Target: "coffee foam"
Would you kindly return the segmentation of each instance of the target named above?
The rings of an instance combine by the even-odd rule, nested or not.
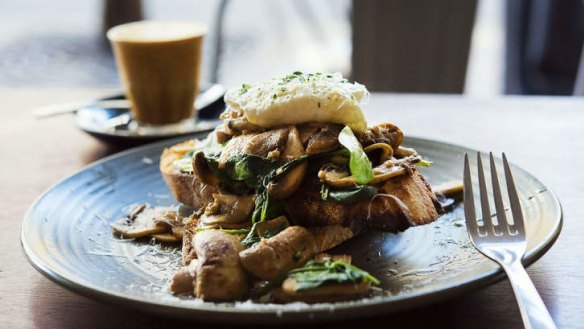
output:
[[[140,21],[125,24],[114,27],[107,32],[107,36],[109,40],[114,41],[139,42],[157,42],[172,41],[198,37],[205,35],[207,31],[207,26],[201,23],[169,21]]]

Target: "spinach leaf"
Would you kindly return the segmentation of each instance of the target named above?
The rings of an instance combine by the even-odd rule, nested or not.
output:
[[[226,185],[232,187],[237,186],[236,182],[241,182],[253,189],[258,188],[263,182],[263,178],[280,166],[280,162],[254,155],[240,153],[229,157],[223,167],[219,168],[219,156],[206,156],[205,158],[209,169],[213,175],[217,177]]]
[[[343,283],[359,283],[367,281],[375,285],[380,283],[377,279],[368,273],[352,265],[342,261],[327,260],[323,262],[310,261],[303,267],[290,271],[287,277],[293,279],[297,282],[297,291],[313,289],[330,282]]]
[[[281,208],[279,203],[274,202],[274,205],[272,206],[267,190],[263,189],[260,194],[256,194],[255,203],[255,208],[252,214],[252,223],[257,223],[271,218],[276,215],[280,213]]]
[[[264,184],[266,187],[269,182],[270,182],[275,180],[281,177],[288,172],[300,164],[308,159],[308,155],[303,155],[286,163],[272,172],[271,172],[269,176],[267,176],[267,180]]]
[[[332,190],[327,186],[325,191],[325,186],[324,184],[321,190],[321,197],[325,200],[331,200],[339,203],[346,204],[353,204],[362,201],[369,200],[375,196],[378,192],[377,188],[373,186],[365,185],[359,186],[355,188],[347,190]]]
[[[307,160],[308,156],[302,156],[293,160],[283,164],[279,161],[269,159],[254,155],[239,153],[228,158],[223,167],[219,168],[219,155],[209,156],[205,157],[208,167],[212,174],[220,179],[224,186],[228,187],[231,191],[245,193],[244,189],[242,189],[241,184],[245,184],[248,188],[256,190],[255,207],[251,217],[253,224],[247,235],[242,242],[247,248],[260,241],[256,228],[257,223],[276,217],[282,213],[282,206],[279,201],[270,199],[267,189],[268,184],[279,179],[298,165]]]
[[[255,208],[252,214],[252,222],[253,224],[247,235],[242,242],[246,248],[250,247],[261,240],[257,232],[256,227],[258,223],[277,217],[283,213],[282,205],[280,201],[271,199],[266,189],[264,188],[256,194],[255,204]]]
[[[262,177],[266,176],[272,171],[276,169],[279,165],[278,161],[265,158],[259,156],[241,153],[238,153],[228,158],[226,162],[225,167],[221,169],[229,179],[239,181],[246,181],[250,187],[255,187],[259,186]]]
[[[252,226],[248,234],[247,235],[241,242],[245,248],[249,248],[260,241],[261,239],[257,233],[257,232],[256,228],[258,223],[257,222],[252,225]]]
[[[372,165],[359,142],[349,127],[345,126],[341,131],[338,138],[339,142],[350,152],[350,159],[349,163],[350,171],[357,183],[363,185],[368,183],[374,176]]]

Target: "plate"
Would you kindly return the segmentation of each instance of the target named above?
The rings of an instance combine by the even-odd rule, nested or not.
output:
[[[127,146],[134,146],[148,143],[159,140],[191,135],[195,133],[212,131],[221,122],[218,118],[220,113],[225,110],[225,104],[223,100],[224,88],[219,85],[204,86],[196,102],[201,101],[202,108],[198,110],[198,119],[192,123],[165,127],[156,131],[143,129],[138,132],[135,127],[128,108],[104,107],[98,102],[75,110],[75,121],[79,128],[96,138],[106,143]],[[116,96],[100,99],[104,101],[126,101],[125,95],[121,94]]]
[[[176,203],[158,171],[158,161],[163,148],[176,143],[179,139],[142,146],[104,159],[91,165],[54,186],[37,199],[27,213],[22,226],[21,240],[26,256],[34,267],[56,283],[80,293],[97,299],[166,315],[194,318],[205,321],[243,323],[267,323],[341,319],[393,312],[449,298],[495,282],[504,275],[498,266],[477,252],[469,242],[460,204],[433,224],[411,228],[400,234],[371,232],[358,236],[338,247],[336,251],[350,253],[355,263],[380,279],[383,290],[372,297],[348,302],[315,304],[296,303],[281,305],[246,302],[228,303],[211,303],[184,297],[176,297],[167,293],[167,280],[180,265],[180,248],[159,245],[152,242],[137,242],[118,239],[112,235],[111,223],[124,215],[130,205],[147,202],[153,205],[170,205]],[[524,264],[531,264],[549,249],[559,234],[562,224],[561,206],[554,193],[536,178],[517,166],[512,166],[526,221],[528,244]],[[427,159],[434,161],[432,167],[420,169],[432,185],[462,177],[463,153],[476,151],[454,145],[417,138],[405,138],[404,145],[414,148]]]

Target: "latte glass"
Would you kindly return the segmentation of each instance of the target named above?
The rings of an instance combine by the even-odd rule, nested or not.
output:
[[[206,24],[190,22],[159,21],[141,21],[121,25],[111,28],[106,34],[112,45],[119,73],[128,98],[131,104],[131,112],[139,127],[162,128],[172,125],[190,124],[194,125],[196,114],[194,107],[195,98],[198,93],[201,67],[203,39],[207,31]]]

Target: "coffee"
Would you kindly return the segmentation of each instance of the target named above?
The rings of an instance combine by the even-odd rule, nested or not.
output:
[[[182,22],[142,21],[116,26],[108,31],[107,36],[113,47],[120,76],[128,97],[132,105],[132,113],[138,124],[155,125],[162,125],[176,123],[193,117],[195,97],[198,93],[201,66],[203,38],[207,30],[205,24]]]

